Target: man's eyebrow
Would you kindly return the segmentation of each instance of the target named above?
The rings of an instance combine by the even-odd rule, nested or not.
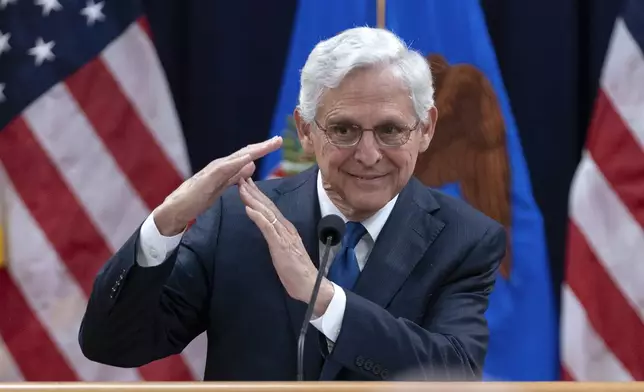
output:
[[[343,124],[360,125],[358,121],[348,116],[341,115],[343,116],[332,116],[326,119],[327,124]],[[373,126],[392,125],[406,125],[407,123],[404,118],[398,117],[386,117],[376,122]]]
[[[352,124],[358,124],[358,122],[356,119],[352,119],[351,117],[343,115],[335,115],[337,116],[332,116],[328,117],[325,121],[328,123],[339,124],[337,123]]]

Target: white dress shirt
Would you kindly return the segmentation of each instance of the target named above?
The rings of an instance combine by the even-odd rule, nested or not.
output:
[[[159,265],[167,258],[180,243],[183,233],[168,237],[161,235],[153,220],[151,213],[141,227],[139,246],[137,250],[137,263],[143,267],[151,267]],[[377,239],[397,200],[397,195],[380,210],[370,217],[361,222],[365,228],[367,232],[360,240],[356,246],[355,251],[360,271],[362,271]],[[346,306],[346,294],[341,287],[332,282],[334,289],[334,294],[326,311],[321,317],[311,320],[311,324],[326,336],[330,342],[335,342],[339,334],[343,319]],[[332,202],[324,189],[320,172],[318,170],[317,183],[317,190],[321,216],[335,214],[340,216],[345,222],[349,221]],[[337,245],[329,251],[330,264],[341,245]],[[323,255],[324,244],[320,243],[320,259]]]

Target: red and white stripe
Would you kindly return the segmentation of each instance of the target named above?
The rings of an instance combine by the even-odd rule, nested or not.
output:
[[[644,88],[644,55],[622,19],[617,19],[600,81],[600,89],[584,153],[572,183],[569,210],[570,219],[565,283],[563,288],[561,345],[564,378],[581,381],[621,381],[644,380]]]
[[[0,317],[0,381],[176,381],[202,379],[205,362],[205,335],[198,336],[180,356],[174,356],[137,369],[119,369],[91,362],[82,355],[77,338],[78,330],[96,272],[129,237],[151,211],[157,205],[191,173],[183,136],[161,65],[142,21],[132,25],[96,58],[66,80],[52,87],[0,132],[0,180],[6,212],[7,268],[0,269],[0,308],[5,316]]]

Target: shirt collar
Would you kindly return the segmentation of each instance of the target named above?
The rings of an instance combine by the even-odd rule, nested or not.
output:
[[[398,194],[382,208],[374,214],[361,222],[374,242],[376,241],[394,206],[398,197]],[[320,207],[321,217],[333,214],[340,216],[346,223],[348,220],[332,202],[323,186],[321,173],[318,169],[317,180],[317,190]]]

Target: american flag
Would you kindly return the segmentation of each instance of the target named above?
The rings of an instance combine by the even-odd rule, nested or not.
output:
[[[0,0],[0,198],[5,216],[6,263],[0,272],[0,381],[82,381],[193,380],[202,378],[206,350],[205,335],[199,336],[182,354],[136,369],[118,369],[91,362],[81,354],[77,334],[95,274],[112,253],[118,249],[146,217],[190,172],[185,143],[163,70],[156,53],[141,5],[134,0]]]
[[[562,291],[562,331],[561,335],[563,379],[583,381],[621,381],[644,380],[644,53],[644,3],[640,0],[629,0],[615,24],[602,72],[599,91],[583,155],[572,184],[569,207],[569,231],[565,285]]]

